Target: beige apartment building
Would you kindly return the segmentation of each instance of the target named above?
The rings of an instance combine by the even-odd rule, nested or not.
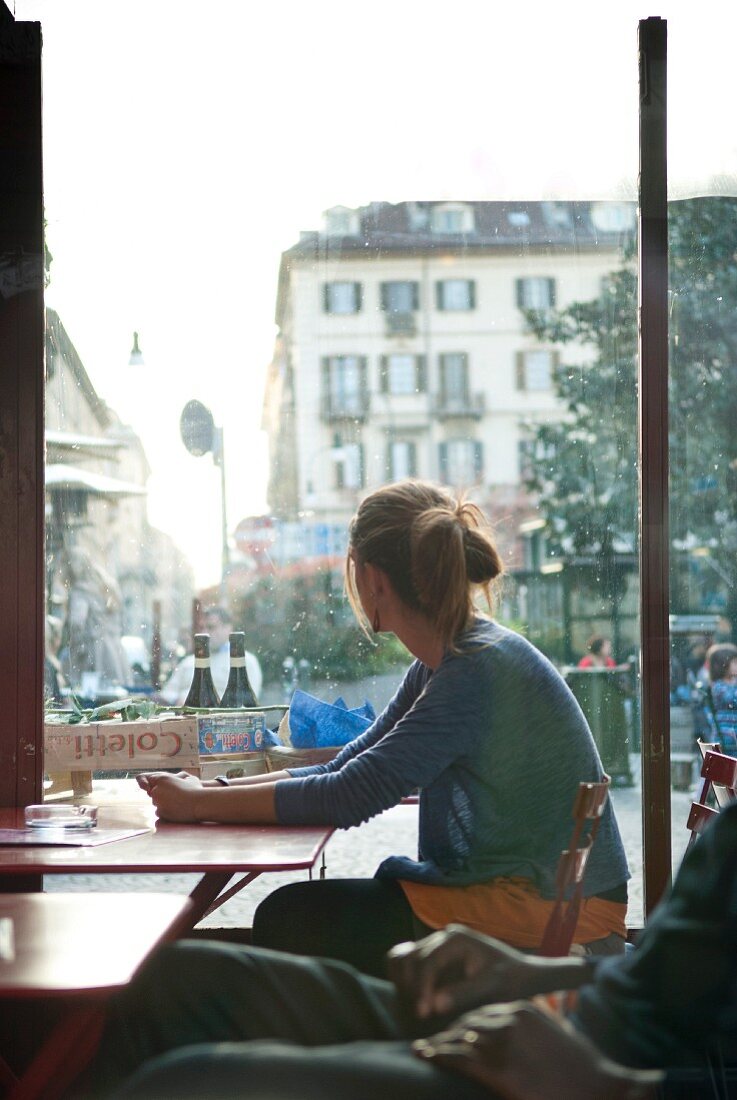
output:
[[[523,488],[525,460],[536,423],[563,415],[552,383],[559,350],[536,340],[526,311],[543,311],[599,296],[607,274],[620,264],[623,244],[635,229],[635,209],[629,202],[406,202],[327,210],[322,229],[306,233],[282,255],[276,311],[279,334],[265,392],[264,421],[270,444],[269,502],[273,515],[284,520],[343,527],[363,494],[389,480],[418,475],[464,489],[515,529],[535,512]]]
[[[121,637],[139,641],[151,650],[155,599],[160,605],[163,642],[175,641],[180,627],[190,621],[194,581],[191,566],[169,535],[153,527],[148,520],[146,485],[150,471],[142,442],[98,393],[57,312],[46,309],[45,464],[46,512],[46,611],[62,624],[64,649],[69,653],[67,676],[73,689],[80,690],[83,672],[98,673],[95,690],[110,681],[130,683],[130,671],[119,645]]]

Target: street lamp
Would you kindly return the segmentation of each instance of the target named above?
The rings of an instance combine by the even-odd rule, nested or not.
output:
[[[139,344],[139,336],[138,332],[133,332],[133,345],[129,360],[129,366],[144,366],[144,361],[143,356]]]

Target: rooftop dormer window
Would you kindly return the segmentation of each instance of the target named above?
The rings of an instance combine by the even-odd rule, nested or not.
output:
[[[474,231],[474,213],[472,208],[464,204],[452,203],[445,203],[434,207],[432,211],[431,228],[433,233],[450,235],[470,233]]]
[[[631,203],[608,202],[593,203],[591,209],[591,220],[595,228],[601,232],[626,232],[634,229],[636,217],[635,205]]]
[[[328,237],[339,237],[358,236],[360,227],[359,212],[349,208],[338,206],[325,211],[325,232]]]
[[[516,228],[528,227],[530,223],[530,216],[526,211],[520,210],[516,210],[508,212],[508,221],[510,225]]]

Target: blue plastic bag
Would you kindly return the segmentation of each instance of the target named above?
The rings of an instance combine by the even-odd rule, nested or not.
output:
[[[321,748],[343,746],[362,734],[371,724],[375,716],[373,709],[367,701],[360,709],[348,710],[343,700],[338,700],[336,704],[327,703],[298,689],[292,697],[289,713],[289,726],[292,745],[297,748]]]

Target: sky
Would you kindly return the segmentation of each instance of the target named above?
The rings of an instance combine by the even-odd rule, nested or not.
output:
[[[716,173],[735,175],[737,159],[732,78],[737,4],[716,0],[663,2],[651,12],[631,0],[503,5],[487,0],[378,0],[351,8],[344,1],[144,0],[6,0],[18,19],[41,21],[44,44],[44,171],[48,245],[54,258],[46,303],[57,310],[99,393],[141,436],[150,462],[149,518],[174,537],[192,561],[199,586],[220,579],[220,474],[209,457],[193,458],[180,443],[179,418],[188,399],[206,403],[225,435],[228,526],[266,511],[267,447],[260,425],[265,375],[275,339],[274,308],[280,255],[331,206],[418,199],[580,198],[637,197],[637,22],[652,13],[668,19],[671,178],[675,187],[696,189]],[[144,367],[128,366],[133,331],[139,331]]]

